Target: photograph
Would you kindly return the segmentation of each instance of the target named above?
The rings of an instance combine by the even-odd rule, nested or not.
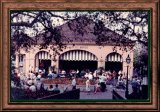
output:
[[[160,111],[159,70],[160,61],[159,52],[160,54],[159,21],[159,17],[160,1],[156,0],[91,0],[34,0],[1,0],[0,21],[0,35],[1,33],[0,43],[0,111],[59,111],[96,111],[94,112],[104,111],[113,112],[111,111],[122,112],[135,111],[139,112],[150,111]]]
[[[84,102],[82,101],[102,101],[106,102],[111,101],[116,102],[123,101],[150,102],[150,87],[151,83],[150,81],[151,75],[149,64],[150,66],[150,60],[151,24],[151,10],[102,10],[76,10],[72,11],[60,10],[11,10],[10,13],[10,81],[10,102],[41,102],[45,101],[50,102],[57,101],[61,102],[76,101]]]

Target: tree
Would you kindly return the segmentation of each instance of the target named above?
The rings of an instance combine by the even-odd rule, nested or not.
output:
[[[32,46],[38,44],[33,39],[35,36],[37,41],[38,40],[42,39],[41,48],[46,48],[50,43],[54,41],[54,45],[58,46],[56,48],[52,47],[55,52],[55,54],[62,50],[66,47],[62,41],[63,34],[62,36],[61,33],[61,29],[57,28],[57,26],[61,25],[67,22],[77,18],[83,16],[88,17],[89,19],[85,21],[80,21],[77,19],[77,22],[81,22],[83,24],[76,24],[75,28],[74,29],[71,25],[69,28],[75,32],[83,36],[85,31],[84,32],[83,28],[89,21],[91,18],[95,23],[94,30],[92,33],[97,36],[96,43],[99,45],[103,45],[103,43],[108,41],[112,39],[113,38],[106,35],[102,32],[101,31],[107,27],[113,31],[130,39],[136,41],[141,44],[147,49],[148,43],[148,32],[149,12],[147,11],[97,11],[71,12],[67,11],[65,12],[43,11],[12,11],[11,14],[11,39],[12,43],[11,45],[12,49],[11,54],[14,58],[14,52],[17,51],[21,47],[25,48],[26,50]],[[118,43],[120,41],[116,40],[114,40]],[[129,46],[133,47],[133,44]],[[122,42],[126,40],[121,40]],[[124,49],[126,50],[125,46]]]
[[[29,29],[33,31],[34,36],[38,35],[39,33],[44,32],[45,35],[49,32],[52,34],[47,38],[50,39],[54,39],[56,42],[56,44],[61,44],[60,40],[61,36],[61,34],[57,37],[54,36],[59,34],[57,34],[57,30],[56,28],[57,24],[53,23],[56,21],[58,22],[62,21],[64,23],[68,21],[76,18],[83,15],[88,17],[97,23],[96,26],[97,28],[102,29],[105,27],[107,27],[118,33],[127,37],[131,39],[133,39],[145,45],[146,47],[148,44],[148,29],[147,31],[149,15],[147,11],[138,11],[124,12],[110,11],[84,12],[61,12],[62,15],[52,11],[27,11],[29,12],[23,11],[16,11],[18,12],[13,11],[11,14],[11,29],[14,35],[15,34],[17,30],[26,33],[26,29]],[[81,30],[82,26],[77,26],[77,31],[82,34]],[[48,40],[46,40],[45,44],[49,44]],[[37,28],[42,27],[41,31]],[[12,30],[13,28],[15,31]]]

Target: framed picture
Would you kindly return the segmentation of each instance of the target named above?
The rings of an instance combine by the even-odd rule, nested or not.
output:
[[[0,69],[1,73],[1,110],[6,111],[10,110],[13,111],[19,110],[26,111],[35,111],[40,109],[46,111],[57,111],[61,110],[66,111],[84,111],[97,111],[101,110],[106,111],[127,111],[131,110],[140,111],[158,111],[159,109],[158,70],[159,60],[159,40],[158,35],[159,15],[159,1],[154,0],[152,1],[121,1],[113,0],[109,1],[105,0],[104,1],[94,0],[92,2],[87,0],[76,1],[68,0],[55,0],[47,1],[43,0],[31,1],[2,0],[1,3],[1,47],[1,59],[2,65]]]

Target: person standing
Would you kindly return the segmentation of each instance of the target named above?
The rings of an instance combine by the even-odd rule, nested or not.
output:
[[[72,90],[76,89],[76,80],[74,76],[72,79],[72,85],[71,83],[72,86]]]
[[[90,92],[90,81],[88,77],[87,76],[86,85],[86,90],[89,95]]]
[[[93,80],[93,76],[91,71],[88,75],[89,80]]]
[[[98,91],[102,91],[100,89],[100,84],[99,77],[97,77],[95,87],[95,93],[94,91],[95,95]]]
[[[106,89],[106,82],[105,84],[106,80],[106,77],[104,75],[104,74],[98,78],[101,78],[99,79],[101,87],[101,91],[104,92]]]

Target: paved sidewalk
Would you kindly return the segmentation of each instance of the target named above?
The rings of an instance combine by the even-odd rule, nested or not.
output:
[[[112,99],[112,94],[113,86],[107,85],[107,91],[103,92],[98,92],[95,94],[94,95],[94,91],[90,92],[90,94],[89,94],[85,92],[81,92],[80,95],[80,99],[105,99],[103,100],[108,99]]]
[[[85,93],[85,85],[77,85],[77,88],[80,88],[81,92],[80,93],[80,99],[94,99],[92,100],[97,99],[104,99],[105,100],[110,99],[108,100],[112,99],[112,93],[113,89],[120,95],[125,98],[125,89],[119,89],[113,88],[115,87],[111,85],[107,85],[107,91],[103,92],[96,92],[98,93],[94,94],[94,85],[91,89],[91,91],[89,95],[86,91]],[[59,83],[59,87],[61,91],[62,93],[65,85],[61,84],[60,85]],[[129,93],[131,93],[132,92],[131,85],[129,85]],[[45,88],[50,85],[46,84],[45,83]],[[67,89],[71,90],[71,86]],[[54,83],[53,85],[55,86]]]
[[[80,92],[80,99],[99,99],[108,100],[106,99],[111,100],[112,98],[112,93],[113,89],[117,91],[119,95],[120,95],[125,98],[125,89],[116,89],[111,85],[107,85],[107,91],[103,92],[97,92],[95,95],[93,91],[91,92],[89,93],[91,94],[89,94],[85,92]],[[131,90],[131,86],[129,86],[129,93],[131,93],[132,89]]]

